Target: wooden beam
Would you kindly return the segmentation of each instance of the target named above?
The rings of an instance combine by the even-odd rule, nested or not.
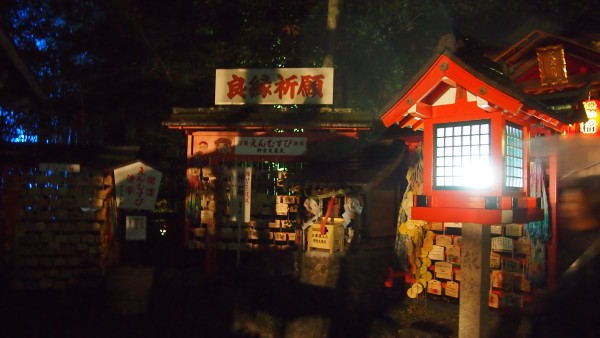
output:
[[[415,131],[419,129],[423,123],[423,120],[416,120],[416,122],[412,125],[412,129]]]
[[[416,110],[413,114],[413,115],[422,119],[428,118],[427,119],[432,117],[432,112],[433,110],[431,105],[421,102],[417,102],[416,106]]]
[[[414,117],[410,115],[405,115],[398,123],[399,127],[402,128],[406,126],[410,122],[414,119]]]

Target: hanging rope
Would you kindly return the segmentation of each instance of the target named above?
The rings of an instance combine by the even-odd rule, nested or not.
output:
[[[414,253],[415,248],[410,235],[401,230],[402,225],[411,220],[410,211],[412,204],[412,198],[413,194],[418,194],[422,192],[423,178],[423,166],[422,143],[415,150],[412,160],[412,165],[409,169],[406,178],[408,183],[404,193],[398,216],[397,222],[396,241],[395,239],[394,251],[397,264],[405,271],[410,270],[411,257]]]

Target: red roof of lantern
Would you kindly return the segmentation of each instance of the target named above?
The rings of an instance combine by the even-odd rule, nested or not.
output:
[[[570,124],[587,120],[581,104],[585,90],[581,88],[542,97],[534,97],[515,87],[510,79],[505,76],[500,65],[490,60],[463,52],[453,53],[446,50],[431,58],[412,80],[383,110],[381,117],[385,127],[397,123],[402,127],[410,127],[415,130],[422,129],[422,119],[431,118],[432,107],[454,103],[458,86],[465,89],[467,94],[467,100],[476,102],[481,109],[491,112],[496,111],[511,115],[527,124],[542,124],[561,133]]]

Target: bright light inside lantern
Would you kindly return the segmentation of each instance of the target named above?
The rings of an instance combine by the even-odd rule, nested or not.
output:
[[[494,180],[493,176],[493,172],[489,163],[481,163],[474,165],[470,167],[464,168],[464,186],[477,189],[490,187]]]
[[[448,189],[459,188],[485,188],[491,186],[494,180],[491,164],[490,120],[485,120],[456,123],[441,124],[435,126],[435,149],[434,176],[436,188]]]

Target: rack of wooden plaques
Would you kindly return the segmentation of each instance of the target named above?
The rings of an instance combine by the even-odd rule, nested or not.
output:
[[[22,217],[15,230],[14,272],[12,278],[12,289],[64,289],[72,286],[83,287],[94,284],[101,275],[101,233],[106,230],[107,203],[105,201],[109,195],[113,184],[111,175],[104,177],[101,173],[91,174],[76,172],[59,172],[49,173],[36,170],[21,176],[21,191]]]
[[[490,287],[488,305],[492,308],[519,308],[532,299],[532,288],[528,278],[528,266],[532,252],[531,242],[527,236],[523,224],[498,224],[491,227],[490,277]],[[436,222],[429,223],[431,233],[427,237],[431,238],[430,247],[426,247],[427,251],[427,257],[420,260],[421,265],[416,268],[428,273],[418,274],[425,279],[425,287],[427,295],[435,299],[442,299],[452,301],[458,301],[460,292],[461,272],[460,260],[462,223]]]

